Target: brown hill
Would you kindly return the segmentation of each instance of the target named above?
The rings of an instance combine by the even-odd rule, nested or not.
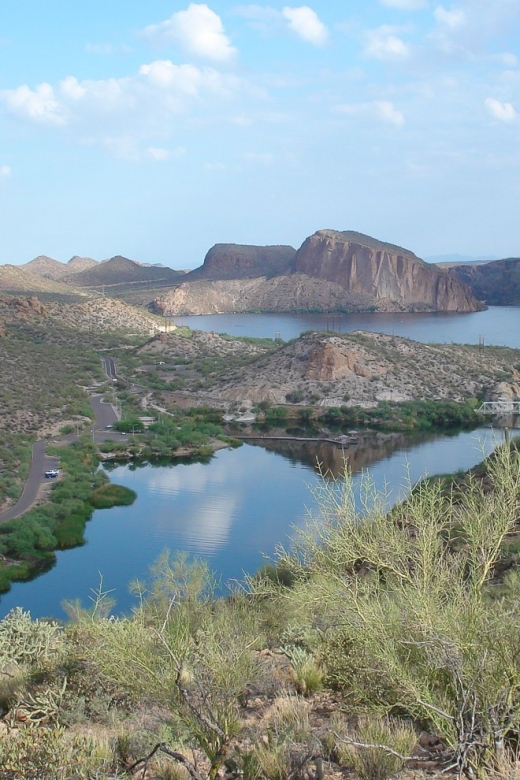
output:
[[[321,230],[306,240],[298,251],[292,256],[289,247],[278,247],[282,252],[269,255],[270,266],[262,253],[274,247],[251,247],[249,253],[243,246],[232,252],[229,245],[218,245],[209,252],[203,267],[185,276],[176,288],[153,301],[152,309],[162,314],[175,315],[262,310],[267,311],[337,310],[360,311],[476,311],[482,308],[469,289],[450,274],[424,262],[410,251],[352,231]]]
[[[205,258],[203,266],[186,275],[185,281],[192,281],[200,279],[233,279],[252,278],[264,276],[270,277],[289,273],[296,251],[293,247],[281,245],[267,246],[257,246],[230,244],[217,244],[210,249]]]
[[[111,287],[139,283],[146,283],[169,282],[173,284],[180,277],[185,277],[184,273],[168,268],[162,268],[150,266],[145,266],[122,256],[116,256],[93,267],[64,278],[79,287]]]
[[[41,276],[33,273],[25,267],[6,264],[0,267],[0,290],[9,293],[45,293],[70,295],[72,293],[78,293],[70,285]]]
[[[74,255],[68,262],[65,266],[64,271],[64,276],[70,275],[72,273],[78,273],[97,266],[99,262],[89,257],[83,257]]]
[[[22,265],[21,267],[34,274],[42,277],[56,280],[60,279],[63,275],[64,264],[50,257],[44,255],[40,255],[29,262]]]
[[[400,337],[377,333],[359,332],[345,334],[312,332],[277,347],[220,337],[216,334],[193,331],[189,339],[177,334],[157,336],[138,351],[156,361],[159,355],[172,366],[163,376],[174,382],[192,405],[196,401],[224,407],[236,402],[245,406],[262,402],[330,407],[352,406],[375,407],[380,401],[447,400],[460,401],[482,395],[494,400],[509,400],[520,395],[520,371],[513,367],[519,364],[520,350],[493,347],[482,350],[477,345],[425,344]],[[232,356],[242,355],[245,359],[250,345],[249,360],[236,361]],[[193,371],[197,364],[201,373]],[[186,358],[184,364],[178,358]]]
[[[48,328],[50,334],[56,327],[87,333],[102,332],[153,334],[175,330],[175,325],[138,308],[119,300],[101,297],[89,298],[75,302],[66,302],[46,299],[42,302],[37,296],[7,295],[0,293],[0,321],[4,326],[23,322],[35,324],[42,328]]]
[[[477,265],[452,266],[449,270],[451,274],[460,281],[469,286],[476,298],[490,305],[520,305],[520,258],[510,258]]]
[[[73,256],[66,264],[46,256],[39,256],[31,261],[20,266],[32,273],[45,278],[56,280],[62,280],[64,277],[72,275],[97,265],[97,261],[86,257]]]

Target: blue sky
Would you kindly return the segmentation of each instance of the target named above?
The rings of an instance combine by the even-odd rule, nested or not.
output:
[[[89,0],[88,4],[55,0],[1,0],[0,19],[0,263],[23,263],[42,253],[64,261],[76,254],[103,259],[119,253],[142,262],[161,262],[181,269],[198,266],[214,242],[299,245],[317,229],[357,230],[406,247],[420,256],[452,254],[520,256],[520,0],[463,0],[442,4],[425,0],[312,1],[308,5],[246,4],[217,0],[208,4],[151,0]]]

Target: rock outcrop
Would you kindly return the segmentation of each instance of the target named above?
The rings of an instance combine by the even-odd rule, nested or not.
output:
[[[207,255],[203,266],[184,277],[176,288],[154,300],[151,305],[153,311],[172,316],[194,314],[227,313],[254,311],[284,312],[307,311],[438,311],[471,312],[484,308],[465,285],[447,272],[426,263],[411,252],[395,245],[384,243],[358,233],[321,230],[306,240],[296,253],[289,247],[248,247],[217,244]]]
[[[463,265],[450,267],[449,272],[460,281],[469,286],[476,298],[490,305],[520,305],[520,258],[510,258],[477,265]]]
[[[411,252],[395,245],[384,243],[352,231],[340,232],[329,230],[320,230],[306,240],[295,256],[295,271],[339,284],[351,294],[364,294],[372,297],[376,308],[379,302],[386,302],[404,310],[413,311],[446,311],[469,312],[481,308],[470,290],[448,273],[426,263]]]
[[[231,244],[217,244],[208,251],[202,266],[186,275],[186,281],[191,281],[199,279],[215,280],[220,279],[236,279],[260,277],[269,277],[287,274],[291,271],[291,264],[297,251],[293,247],[280,245],[268,246],[255,246]]]

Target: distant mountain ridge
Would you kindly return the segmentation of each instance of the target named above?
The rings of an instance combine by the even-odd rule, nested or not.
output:
[[[495,256],[474,256],[464,255],[456,253],[442,255],[428,256],[424,258],[425,262],[438,264],[442,266],[450,266],[456,264],[470,264],[474,265],[493,261],[499,259]]]
[[[520,258],[510,258],[477,265],[470,265],[454,266],[449,269],[450,274],[469,287],[477,299],[483,301],[489,305],[507,305],[520,306]]]
[[[77,273],[97,265],[97,261],[86,257],[73,256],[67,263],[62,263],[48,256],[42,255],[20,266],[34,274],[49,279],[60,280],[67,276]]]
[[[178,278],[185,276],[184,272],[165,267],[146,266],[122,256],[118,255],[94,266],[64,279],[79,287],[89,287],[116,286],[124,284],[169,281],[173,284]]]

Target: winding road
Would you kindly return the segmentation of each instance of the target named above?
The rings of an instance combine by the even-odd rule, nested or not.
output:
[[[36,504],[42,485],[54,482],[45,477],[45,471],[59,468],[59,459],[54,456],[49,456],[44,452],[49,441],[42,439],[33,444],[29,473],[21,496],[17,503],[0,515],[0,524],[19,517]],[[99,442],[109,439],[120,441],[125,440],[125,435],[117,432],[106,430],[107,426],[113,425],[118,419],[116,412],[111,404],[102,402],[103,395],[90,395],[90,402],[94,412],[94,419],[91,434],[94,441]],[[103,357],[102,361],[107,377],[111,379],[118,379],[115,361],[111,358]],[[55,440],[59,445],[72,441],[76,438],[76,434],[71,434]]]

